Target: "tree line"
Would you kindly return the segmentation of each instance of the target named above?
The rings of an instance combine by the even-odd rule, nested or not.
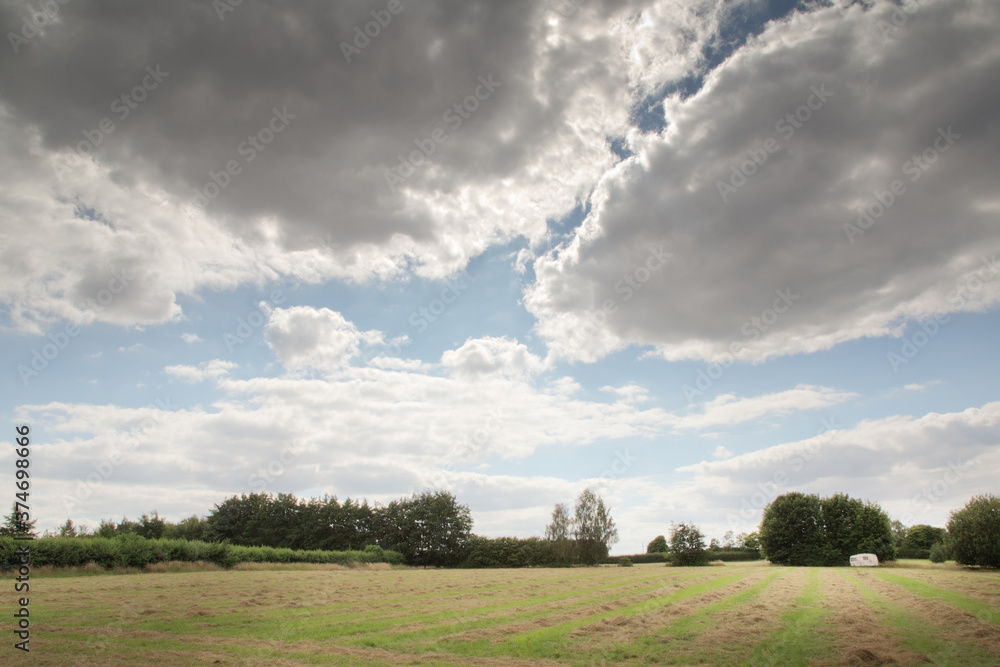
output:
[[[302,551],[351,552],[374,548],[400,553],[408,565],[477,567],[546,565],[599,564],[607,558],[610,546],[619,540],[613,519],[603,500],[589,488],[579,495],[572,515],[564,504],[557,505],[546,538],[487,538],[473,535],[470,509],[449,492],[424,492],[383,505],[347,499],[341,503],[336,496],[302,499],[287,493],[272,494],[258,493],[235,495],[215,505],[205,519],[194,515],[175,524],[160,517],[155,511],[134,521],[124,518],[119,522],[104,519],[94,531],[78,527],[69,519],[55,532],[45,536],[111,538],[134,536],[151,540],[183,540]],[[0,536],[34,532],[34,522],[18,522],[18,513],[14,507],[0,530]]]
[[[401,553],[407,565],[493,567],[593,565],[609,561],[609,548],[618,541],[618,532],[609,507],[589,488],[579,495],[572,510],[564,503],[556,504],[542,538],[489,538],[473,535],[470,509],[449,492],[425,492],[382,505],[331,496],[301,499],[291,494],[252,493],[233,496],[215,505],[206,518],[191,516],[174,525],[154,512],[133,521],[102,520],[95,531],[77,527],[69,520],[49,536],[114,538],[134,536],[151,540],[180,540],[305,551],[351,552],[374,548]],[[825,498],[794,492],[779,496],[766,507],[757,533],[733,535],[730,530],[721,543],[714,538],[707,547],[698,526],[684,523],[672,525],[668,538],[660,534],[648,545],[646,557],[679,565],[699,565],[715,559],[736,560],[763,558],[783,565],[846,565],[852,553],[875,553],[881,561],[908,558],[955,559],[959,564],[1000,567],[1000,497],[976,495],[963,509],[952,512],[946,529],[923,525],[907,527],[891,521],[881,506],[838,493]],[[26,522],[14,506],[0,527],[0,536],[34,533],[35,521]]]
[[[974,496],[962,509],[952,511],[945,529],[921,524],[907,528],[897,521],[893,522],[879,504],[862,501],[841,493],[820,499],[819,495],[791,492],[778,497],[765,508],[759,531],[762,555],[773,563],[789,565],[846,565],[851,555],[859,553],[875,553],[881,561],[902,558],[929,558],[937,563],[953,559],[960,565],[1000,568],[1000,497],[989,495]]]

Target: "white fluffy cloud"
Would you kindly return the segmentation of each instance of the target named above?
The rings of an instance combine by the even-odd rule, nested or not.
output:
[[[883,36],[876,22],[889,19],[894,4],[877,1],[869,11],[856,3],[843,13],[833,7],[795,14],[773,24],[708,76],[701,91],[687,99],[671,94],[666,103],[667,128],[662,135],[628,135],[635,156],[606,173],[594,192],[590,214],[571,240],[534,260],[537,282],[529,287],[525,302],[556,356],[591,361],[628,344],[647,345],[665,359],[718,359],[730,352],[745,360],[820,350],[861,337],[899,334],[904,321],[960,311],[981,310],[1000,301],[998,201],[991,174],[1000,145],[1000,131],[993,120],[1000,95],[993,83],[1000,64],[1000,7],[995,2],[926,0],[904,26]],[[673,255],[663,268],[641,274],[651,244],[661,244]],[[871,223],[858,215],[871,210]]]
[[[198,382],[207,379],[216,379],[229,374],[229,371],[238,367],[238,363],[215,359],[209,362],[205,362],[196,367],[184,365],[175,365],[164,368],[164,373],[188,382]]]
[[[921,417],[897,416],[865,421],[850,429],[834,421],[814,437],[801,441],[781,444],[726,459],[703,462],[677,469],[694,478],[680,485],[685,504],[680,508],[704,519],[720,536],[727,526],[750,530],[760,520],[762,508],[776,496],[792,490],[825,495],[841,492],[879,502],[891,515],[909,525],[917,523],[945,524],[950,510],[959,508],[974,494],[994,491],[994,472],[1000,464],[1000,401],[947,414],[930,413]]]
[[[690,414],[674,415],[658,407],[641,408],[648,391],[637,383],[609,389],[616,399],[610,403],[579,398],[579,385],[570,378],[538,380],[543,362],[518,341],[501,338],[471,339],[444,354],[439,367],[380,355],[364,366],[357,357],[361,344],[382,342],[380,331],[363,332],[336,311],[299,306],[271,311],[266,328],[269,345],[288,372],[276,378],[233,379],[234,361],[214,360],[195,366],[175,365],[164,368],[165,375],[187,382],[212,380],[222,397],[209,408],[175,409],[168,393],[159,406],[142,408],[62,403],[20,407],[18,417],[49,432],[44,455],[60,463],[52,468],[53,499],[63,498],[63,509],[54,501],[44,510],[56,517],[65,512],[65,500],[93,519],[108,513],[115,503],[113,487],[156,480],[162,510],[169,506],[175,514],[207,510],[193,507],[192,500],[247,490],[303,490],[385,498],[434,485],[477,497],[484,485],[500,494],[510,476],[463,472],[460,468],[496,456],[506,460],[523,460],[542,448],[655,438],[673,431],[692,431],[833,405],[854,395],[808,385],[762,397],[721,397]],[[603,471],[593,470],[593,479],[560,482],[540,497],[597,482]],[[260,472],[277,459],[283,474],[269,478]],[[88,494],[86,479],[92,468],[99,476]],[[199,493],[184,501],[187,492],[166,489],[197,488]]]
[[[3,250],[0,294],[21,330],[40,331],[59,317],[78,322],[104,321],[127,326],[166,322],[181,316],[178,296],[291,274],[312,282],[330,279],[357,281],[452,275],[492,244],[523,236],[538,245],[548,237],[547,219],[561,217],[583,201],[602,174],[618,160],[608,142],[627,133],[632,105],[666,80],[697,68],[700,48],[713,34],[722,2],[699,2],[697,12],[678,11],[685,2],[590,2],[565,20],[539,3],[438,0],[410,4],[369,48],[348,63],[338,44],[371,17],[362,5],[304,2],[292,13],[275,0],[244,4],[222,20],[203,2],[180,0],[141,12],[105,12],[84,3],[61,6],[60,19],[0,64],[4,86],[0,93],[0,169],[7,175],[0,203],[10,243]],[[86,307],[105,288],[111,269],[135,272],[136,280],[103,309]],[[434,150],[392,190],[387,174],[428,144]],[[0,6],[4,25],[17,25],[33,5],[25,0]]]
[[[529,351],[526,345],[504,338],[485,337],[477,339],[470,339],[457,349],[446,351],[442,356],[441,362],[454,376],[466,379],[486,378],[493,376],[527,378],[543,370],[544,365],[541,359]]]
[[[858,396],[854,393],[836,390],[831,388],[801,385],[793,389],[749,398],[740,398],[730,394],[720,395],[686,415],[674,417],[671,422],[676,430],[701,429],[712,427],[740,424],[766,416],[781,417],[797,411],[829,407]]]
[[[346,321],[342,314],[325,308],[293,307],[286,309],[278,308],[271,312],[266,329],[268,342],[278,359],[288,369],[307,369],[330,372],[346,367],[357,353],[362,342],[373,344],[383,341],[381,333],[376,331],[360,332],[353,323]]]

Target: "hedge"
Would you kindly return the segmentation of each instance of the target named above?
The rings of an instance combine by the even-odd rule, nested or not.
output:
[[[10,537],[0,537],[0,570],[8,571],[16,569],[20,564],[16,551],[19,546],[29,545],[32,566],[81,566],[93,562],[105,568],[120,567],[143,567],[150,564],[171,561],[202,561],[214,563],[227,568],[243,562],[272,563],[325,563],[346,565],[356,563],[381,562],[399,564],[404,560],[400,553],[370,546],[364,551],[307,551],[266,547],[248,547],[219,543],[164,539],[147,539],[134,534],[111,538],[89,537],[63,538],[57,537],[36,539],[29,542],[17,541]]]
[[[467,545],[466,558],[461,562],[460,567],[467,568],[514,568],[536,566],[558,566],[553,557],[551,546],[547,541],[537,537],[527,538],[506,537],[489,538],[473,535]]]
[[[664,563],[668,561],[668,554],[664,553],[654,553],[650,554],[639,554],[624,556],[609,556],[603,561],[607,564],[619,564],[620,560],[624,558],[630,559],[633,564],[654,563]]]
[[[762,560],[759,551],[751,549],[719,549],[717,550],[709,549],[705,551],[711,561],[719,560],[727,562],[744,561],[753,561]]]
[[[741,561],[751,561],[762,560],[759,552],[755,550],[733,549],[708,549],[704,551],[710,560],[720,560],[728,562]],[[634,564],[649,563],[663,563],[671,561],[669,553],[648,553],[624,556],[609,556],[604,562],[608,564],[618,564],[621,558],[629,558]]]

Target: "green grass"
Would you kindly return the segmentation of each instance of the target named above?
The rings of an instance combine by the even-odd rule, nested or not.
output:
[[[929,627],[926,619],[899,604],[886,599],[870,588],[853,573],[842,575],[856,586],[866,602],[880,612],[888,626],[894,629],[905,647],[914,652],[925,656],[931,660],[933,664],[943,667],[956,667],[1000,665],[998,656],[991,655],[976,643],[953,638],[946,629]],[[881,572],[876,575],[882,576]]]
[[[1000,665],[1000,654],[976,639],[975,631],[990,627],[954,614],[936,623],[907,606],[877,594],[882,586],[893,586],[973,614],[989,605],[946,588],[970,587],[986,580],[978,572],[894,569],[860,573],[843,569],[773,567],[760,563],[729,563],[722,567],[682,568],[645,563],[628,568],[485,570],[260,570],[61,577],[32,578],[32,653],[24,657],[8,649],[0,658],[3,665],[193,665],[357,665],[486,663],[592,665],[704,664],[709,665],[771,665],[846,664],[853,656],[844,652],[854,627],[837,627],[838,611],[823,593],[830,578],[851,580],[861,593],[850,597],[875,612],[865,617],[910,650],[930,656],[937,664]],[[13,609],[14,597],[9,580],[0,582],[0,606]]]
[[[925,598],[944,601],[972,614],[985,621],[1000,626],[1000,613],[994,608],[985,602],[959,594],[955,592],[935,587],[923,581],[889,572],[881,571],[874,574],[886,581],[902,587],[908,591]]]
[[[780,629],[753,648],[749,660],[751,664],[760,666],[807,665],[832,653],[833,638],[827,625],[831,610],[823,604],[824,600],[820,592],[820,581],[818,568],[809,568],[807,588],[794,602],[792,609],[782,615]]]

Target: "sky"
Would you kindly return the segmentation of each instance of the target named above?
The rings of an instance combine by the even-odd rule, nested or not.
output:
[[[0,223],[1,475],[13,483],[15,426],[31,426],[32,512],[40,530],[156,512],[172,521],[206,513],[229,496],[251,491],[387,501],[427,490],[447,490],[470,508],[478,535],[542,536],[554,507],[593,487],[611,507],[620,538],[611,553],[637,553],[676,522],[696,523],[709,538],[756,529],[764,506],[782,492],[843,493],[877,502],[896,520],[941,525],[974,494],[995,493],[1000,459],[1000,278],[1000,115],[1000,4],[989,0],[823,2],[680,0],[421,0],[154,3],[2,0],[0,9]]]

